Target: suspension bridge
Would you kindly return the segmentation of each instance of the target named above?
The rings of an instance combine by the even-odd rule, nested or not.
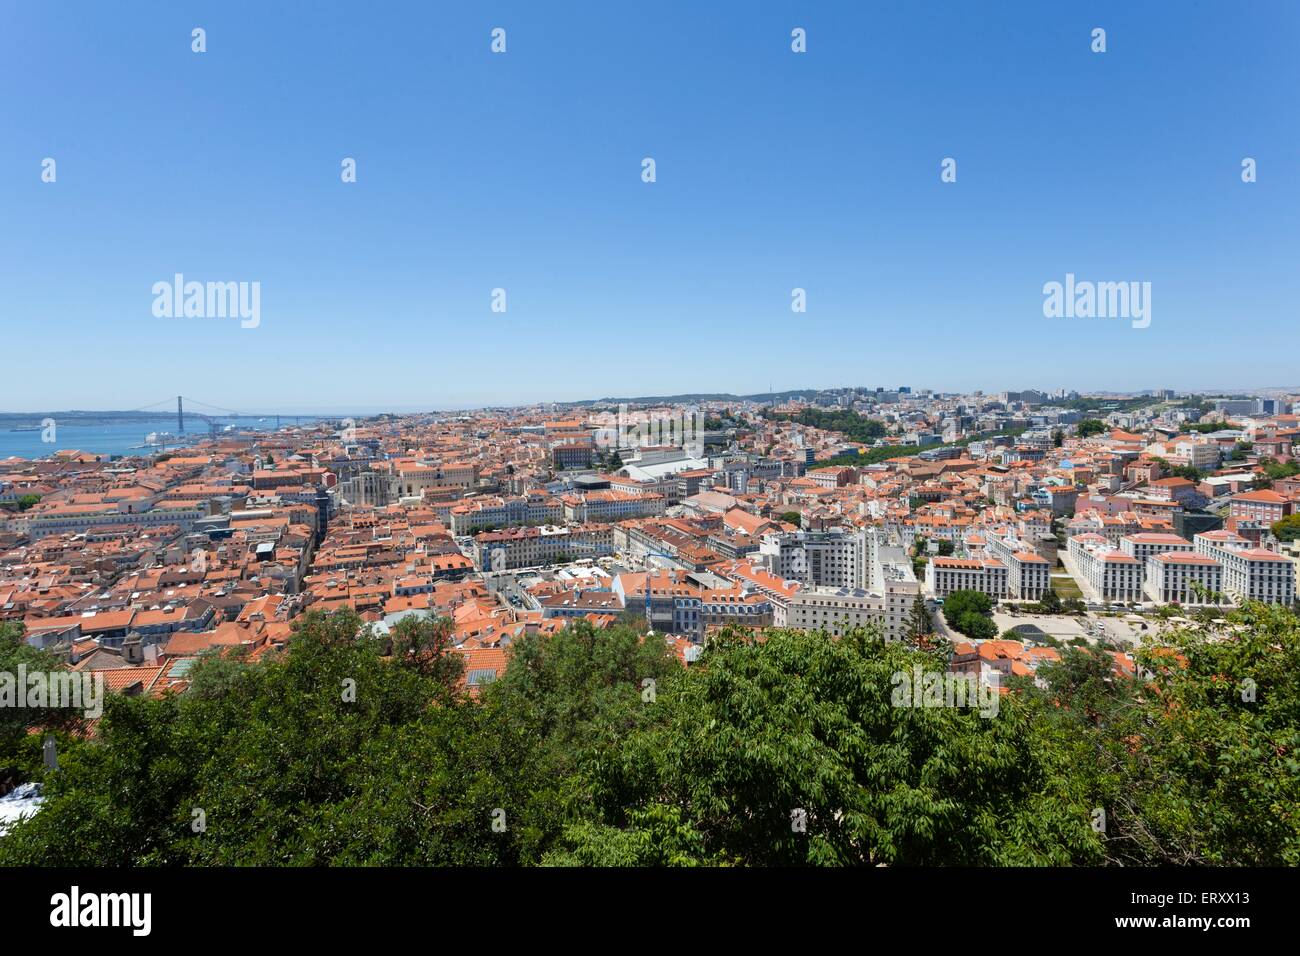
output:
[[[186,418],[201,420],[214,438],[223,420],[236,419],[275,419],[277,431],[281,426],[281,420],[292,421],[296,426],[304,416],[292,416],[276,414],[250,414],[227,408],[220,407],[184,396],[175,396],[175,404],[177,427],[177,435],[184,435]],[[170,412],[173,399],[167,398],[155,403],[128,410],[134,412]],[[194,411],[195,406],[199,407],[203,411]],[[317,416],[306,416],[316,420]]]

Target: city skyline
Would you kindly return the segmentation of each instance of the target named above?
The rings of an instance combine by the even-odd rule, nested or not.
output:
[[[989,9],[939,6],[908,10],[693,8],[612,11],[584,3],[555,12],[508,4],[468,12],[399,5],[358,22],[343,10],[265,10],[246,3],[198,13],[145,4],[127,13],[88,6],[15,11],[0,72],[12,87],[37,76],[42,94],[11,103],[0,161],[0,203],[7,213],[0,268],[8,318],[29,347],[0,387],[0,409],[129,408],[186,390],[198,370],[215,381],[205,398],[247,410],[467,408],[696,391],[754,394],[785,383],[828,388],[864,380],[930,381],[957,392],[1028,380],[1084,391],[1284,387],[1292,371],[1284,349],[1225,350],[1225,338],[1269,340],[1294,316],[1299,190],[1287,167],[1300,149],[1293,117],[1300,69],[1290,54],[1300,13],[1280,3],[1246,17],[1228,8],[1164,13],[1111,2],[1064,12],[1019,2]],[[1094,283],[1150,283],[1149,327],[1118,319],[1044,317],[1044,286],[1073,276]],[[154,287],[178,274],[202,283],[259,283],[259,321],[156,316]],[[806,53],[792,51],[792,30],[806,31]],[[504,54],[491,51],[495,28],[509,37]],[[1243,182],[1244,159],[1257,163],[1257,181]],[[793,290],[804,290],[806,312],[792,312]],[[506,292],[506,312],[491,311],[496,289]],[[44,160],[58,163],[55,181],[42,181]],[[643,182],[644,159],[655,159],[655,182]],[[1094,52],[1094,29],[1106,30],[1106,51]],[[356,183],[340,176],[345,160],[355,160]],[[946,159],[955,160],[956,182],[941,179]],[[193,29],[204,29],[204,52],[192,50]]]
[[[1091,396],[1144,397],[1168,391],[1181,396],[1223,397],[1240,394],[1255,396],[1300,394],[1300,385],[1227,386],[1180,389],[1158,386],[1124,389],[1087,389],[1019,384],[963,390],[921,385],[909,385],[900,382],[893,385],[846,385],[774,387],[750,393],[692,391],[674,394],[616,395],[590,396],[579,398],[540,398],[517,402],[494,402],[454,405],[428,402],[403,405],[305,405],[276,408],[257,408],[232,409],[238,416],[216,415],[220,418],[253,417],[267,414],[289,416],[324,416],[353,413],[367,415],[400,415],[493,409],[531,408],[541,406],[569,407],[618,403],[643,404],[734,403],[753,402],[799,393],[861,392],[906,390],[916,395],[983,396],[1036,391],[1051,398],[1072,393]],[[43,413],[131,415],[162,419],[174,417],[175,411],[169,398],[142,408],[111,407],[93,408],[0,408],[0,415],[19,416]],[[213,410],[200,403],[199,416]]]

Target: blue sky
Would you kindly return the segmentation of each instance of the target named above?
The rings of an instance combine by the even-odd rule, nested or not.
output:
[[[0,15],[0,308],[7,344],[0,409],[133,408],[179,393],[235,410],[354,410],[452,407],[635,394],[902,383],[940,389],[1206,387],[1296,385],[1295,338],[1300,285],[1300,5],[1293,3],[612,3],[10,3]],[[1085,280],[1152,282],[1152,321],[1044,318],[1042,286],[1070,272]],[[261,282],[261,322],[153,317],[151,286],[180,272],[189,280]],[[507,29],[507,53],[490,53],[491,28]],[[790,52],[792,28],[807,29],[808,53]],[[342,158],[357,159],[358,183],[340,182]],[[942,158],[957,159],[957,183],[940,183]],[[1107,29],[1107,53],[1091,53],[1091,29]],[[1257,159],[1258,183],[1241,183],[1240,162]],[[807,313],[790,312],[793,287],[807,289]],[[42,158],[56,158],[57,183],[40,182]],[[207,30],[207,53],[190,52],[193,27]],[[656,159],[657,183],[641,182],[641,159]],[[507,313],[489,310],[495,287],[507,290]]]

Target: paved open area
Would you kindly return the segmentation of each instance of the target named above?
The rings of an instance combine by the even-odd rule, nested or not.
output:
[[[1143,632],[1140,623],[1120,617],[1103,617],[1090,614],[1083,616],[1026,614],[1012,614],[1000,608],[995,610],[993,616],[1000,634],[1024,625],[1031,625],[1057,640],[1068,641],[1082,637],[1094,643],[1099,640],[1111,640],[1125,645],[1137,643]]]

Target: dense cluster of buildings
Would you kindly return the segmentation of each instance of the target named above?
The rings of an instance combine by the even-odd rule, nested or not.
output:
[[[197,654],[234,647],[256,657],[286,643],[294,618],[310,610],[352,609],[381,631],[412,614],[449,618],[473,688],[501,671],[512,639],[582,619],[604,627],[631,614],[671,637],[686,661],[718,626],[815,628],[835,635],[869,624],[892,640],[907,636],[916,604],[970,588],[1006,601],[1037,601],[1070,579],[1091,602],[1192,605],[1249,599],[1289,605],[1295,601],[1295,545],[1274,536],[1274,524],[1300,510],[1300,478],[1285,475],[1300,424],[1287,401],[1226,399],[1212,405],[1162,396],[1106,402],[1033,392],[961,395],[848,388],[773,405],[740,400],[704,403],[686,416],[679,407],[640,407],[641,420],[678,423],[658,432],[609,426],[610,410],[576,406],[376,418],[340,430],[326,425],[208,439],[171,454],[123,458],[64,451],[40,460],[0,460],[0,620],[21,621],[31,643],[63,653],[74,668],[114,671],[127,691],[155,692],[181,685]],[[879,423],[868,442],[818,425],[833,414]]]

